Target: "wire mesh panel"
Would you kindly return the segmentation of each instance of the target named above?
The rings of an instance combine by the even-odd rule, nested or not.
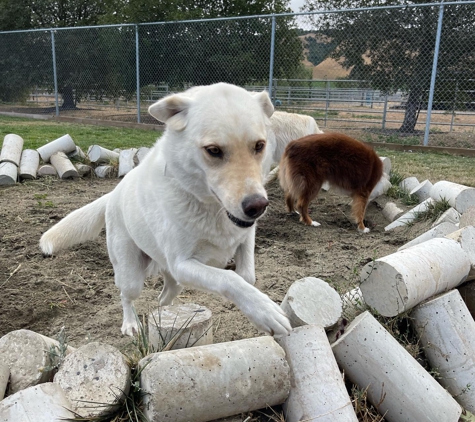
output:
[[[54,107],[54,89],[51,32],[47,31],[32,31],[28,32],[0,33],[0,110],[33,113],[42,113],[46,107],[50,113]]]
[[[112,27],[71,29],[56,31],[55,36],[56,62],[58,92],[61,98],[60,107],[60,113],[76,115],[78,110],[82,111],[81,116],[86,117],[128,120],[135,121],[136,117],[136,66],[135,43],[135,26],[124,26],[122,27]]]

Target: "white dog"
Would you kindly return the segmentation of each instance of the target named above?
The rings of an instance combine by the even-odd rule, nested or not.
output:
[[[109,256],[114,269],[116,287],[120,288],[123,311],[122,333],[132,335],[138,330],[132,303],[140,294],[147,276],[161,271],[165,284],[159,298],[159,306],[169,305],[185,286],[218,294],[230,300],[261,330],[269,334],[284,335],[291,331],[290,323],[280,307],[255,287],[254,256],[255,222],[265,211],[268,204],[267,195],[263,185],[263,163],[273,107],[266,92],[254,95],[236,86],[220,83],[213,85],[193,88],[183,93],[168,96],[149,107],[149,113],[158,120],[166,123],[166,131],[140,165],[128,173],[112,192],[71,213],[41,236],[40,247],[44,253],[50,255],[64,248],[96,237],[105,224]],[[222,269],[233,255],[236,263],[236,272]]]
[[[270,171],[271,165],[279,163],[286,147],[290,142],[308,135],[323,133],[319,128],[315,120],[311,116],[293,113],[275,111],[271,117],[271,127],[272,131],[269,136],[268,141],[269,146],[264,165],[264,170],[266,174],[264,185],[277,178],[279,166]]]

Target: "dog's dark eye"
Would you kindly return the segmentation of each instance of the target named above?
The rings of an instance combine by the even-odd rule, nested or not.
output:
[[[215,146],[207,146],[209,147],[205,147],[205,149],[210,156],[218,158],[222,158],[223,157],[223,153],[221,149],[219,147]]]
[[[258,153],[262,152],[264,150],[265,146],[266,145],[264,141],[258,141],[255,146],[255,151]]]

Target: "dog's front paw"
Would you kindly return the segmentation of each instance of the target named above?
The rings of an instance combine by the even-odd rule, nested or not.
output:
[[[262,331],[273,336],[275,335],[280,336],[290,334],[292,327],[287,317],[282,309],[276,303],[271,300],[266,295],[262,294],[264,299],[261,301],[254,307],[249,312],[243,311],[246,315],[260,331]]]
[[[317,227],[321,225],[321,224],[315,221],[312,221],[311,225],[315,227]]]

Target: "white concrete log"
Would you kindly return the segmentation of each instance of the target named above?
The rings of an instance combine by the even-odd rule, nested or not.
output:
[[[102,147],[98,145],[92,145],[88,150],[87,154],[91,162],[97,164],[114,162],[118,162],[119,158],[119,153]]]
[[[407,226],[406,225],[414,221],[420,213],[426,212],[431,204],[435,201],[431,198],[428,198],[420,204],[401,216],[397,219],[385,227],[385,231],[389,231],[397,227]]]
[[[460,218],[459,228],[462,228],[468,226],[475,226],[475,206],[466,209]]]
[[[2,162],[4,163],[0,163],[0,185],[11,185],[16,183],[18,176],[18,169],[16,165],[12,163],[8,162]]]
[[[265,179],[264,185],[265,183],[265,185],[277,179],[279,172],[279,165],[278,165],[272,169],[268,174]],[[326,181],[325,183],[328,185],[328,184]],[[328,190],[329,186],[327,189],[324,190]]]
[[[342,300],[343,316],[348,320],[352,320],[359,314],[366,310],[367,306],[360,288],[358,287],[347,292],[341,296]]]
[[[51,164],[55,167],[59,176],[61,179],[74,178],[78,178],[79,176],[78,172],[76,168],[69,159],[63,152],[57,152],[50,157]]]
[[[39,177],[48,176],[56,176],[58,175],[56,170],[53,166],[49,164],[45,164],[45,165],[40,166],[37,173]]]
[[[0,401],[3,399],[6,391],[7,385],[9,381],[10,375],[10,371],[9,367],[4,361],[0,362]]]
[[[19,175],[20,179],[36,179],[40,160],[39,153],[35,150],[30,149],[26,149],[22,151],[19,170]]]
[[[307,277],[296,281],[291,285],[281,304],[281,307],[289,318],[292,327],[296,327],[309,324],[317,324],[329,329],[337,323],[342,313],[342,301],[340,295],[326,282],[320,279],[313,277]]]
[[[457,226],[455,224],[448,222],[444,222],[434,227],[407,243],[398,248],[398,251],[400,251],[432,239],[445,237],[447,235],[458,230]]]
[[[150,152],[150,148],[146,147],[139,147],[136,154],[137,165],[142,162],[146,155]]]
[[[431,367],[438,370],[440,384],[450,393],[463,408],[475,414],[475,390],[474,386],[475,378],[475,322],[461,296],[458,290],[453,290],[418,305],[412,312],[410,320],[418,335],[419,343],[422,347]]]
[[[286,422],[314,421],[325,422],[358,422],[347,390],[323,327],[316,325],[307,325],[293,329],[290,335],[275,339],[285,351],[290,370],[291,384],[290,394],[283,406]]]
[[[116,409],[116,405],[128,394],[131,380],[130,369],[125,358],[120,351],[109,345],[97,342],[93,342],[79,348],[73,353],[66,357],[54,378],[54,382],[61,386],[72,405],[71,409],[83,417],[100,417],[108,415]]]
[[[370,195],[370,200],[373,200],[378,197],[387,193],[388,190],[390,189],[392,185],[390,181],[383,175],[374,188]]]
[[[76,146],[76,150],[68,154],[68,157],[71,158],[78,160],[85,160],[87,157],[83,150],[78,146]]]
[[[383,316],[391,317],[411,309],[424,300],[436,294],[447,291],[459,285],[466,280],[470,270],[470,259],[457,241],[445,238],[435,238],[368,263],[361,271],[361,283],[360,287],[367,305],[375,309]]]
[[[418,180],[416,177],[410,177],[406,178],[400,182],[399,187],[408,193],[410,192],[418,186],[420,182]]]
[[[59,343],[55,340],[31,331],[22,329],[8,333],[0,339],[0,354],[2,361],[9,366],[11,375],[9,389],[9,395],[31,386],[46,382],[51,378],[54,367],[55,359],[53,352],[58,354],[59,350]],[[65,354],[72,353],[75,349],[68,347]]]
[[[18,167],[20,163],[21,155],[23,147],[24,141],[21,137],[15,134],[8,134],[5,135],[1,151],[0,152],[0,163],[7,162],[11,163]]]
[[[340,367],[348,378],[362,390],[366,390],[369,400],[387,422],[457,422],[462,412],[460,405],[449,394],[367,310],[357,317],[347,328],[345,332],[337,341],[332,344],[332,350]]]
[[[204,422],[283,403],[287,399],[290,389],[290,374],[284,351],[270,336],[169,351],[150,355],[139,362],[140,384],[144,392],[144,413],[150,422]]]
[[[391,202],[387,202],[382,211],[383,216],[390,222],[392,222],[403,215],[404,214],[404,210],[398,207],[395,203]]]
[[[444,222],[449,222],[455,224],[459,224],[461,214],[452,207],[451,207],[444,212],[432,225],[432,227],[434,227]]]
[[[48,163],[52,155],[58,152],[62,152],[66,154],[76,151],[76,145],[68,133],[59,138],[48,143],[37,149],[37,150],[41,157],[44,163]]]
[[[0,421],[5,422],[54,422],[74,420],[75,416],[73,412],[70,411],[71,405],[64,392],[59,386],[51,382],[47,382],[40,385],[27,388],[12,395],[6,398],[0,402]]]
[[[426,179],[410,191],[410,195],[415,195],[421,202],[425,200],[430,197],[430,191],[433,185],[430,181]]]
[[[130,148],[132,149],[121,150],[119,156],[119,158],[118,177],[122,177],[126,175],[129,171],[133,169],[135,165],[134,160],[134,158],[137,152],[137,148]]]
[[[383,164],[383,173],[385,173],[388,175],[390,174],[391,170],[392,167],[390,158],[388,157],[380,157],[381,160]]]
[[[80,163],[76,163],[75,166],[77,170],[79,176],[82,177],[89,176],[93,171],[92,167],[91,166]]]
[[[437,201],[444,199],[448,201],[450,205],[456,209],[459,213],[463,214],[469,207],[475,206],[475,188],[447,181],[440,181],[433,185],[430,194],[433,199]]]
[[[213,343],[212,321],[212,314],[210,310],[203,306],[191,303],[186,303],[161,307],[157,310],[151,313],[148,318],[148,325],[149,343],[153,346],[156,351],[162,350],[170,341],[174,341],[174,345],[170,348],[173,350],[195,346],[207,345]]]
[[[117,171],[115,167],[108,165],[102,165],[95,168],[94,171],[97,177],[102,178],[109,178],[116,177],[117,175]]]
[[[452,239],[458,242],[462,248],[462,249],[467,255],[469,259],[471,266],[470,272],[467,277],[467,280],[471,280],[475,279],[475,227],[471,226],[468,226],[463,228],[446,235],[447,238]]]

